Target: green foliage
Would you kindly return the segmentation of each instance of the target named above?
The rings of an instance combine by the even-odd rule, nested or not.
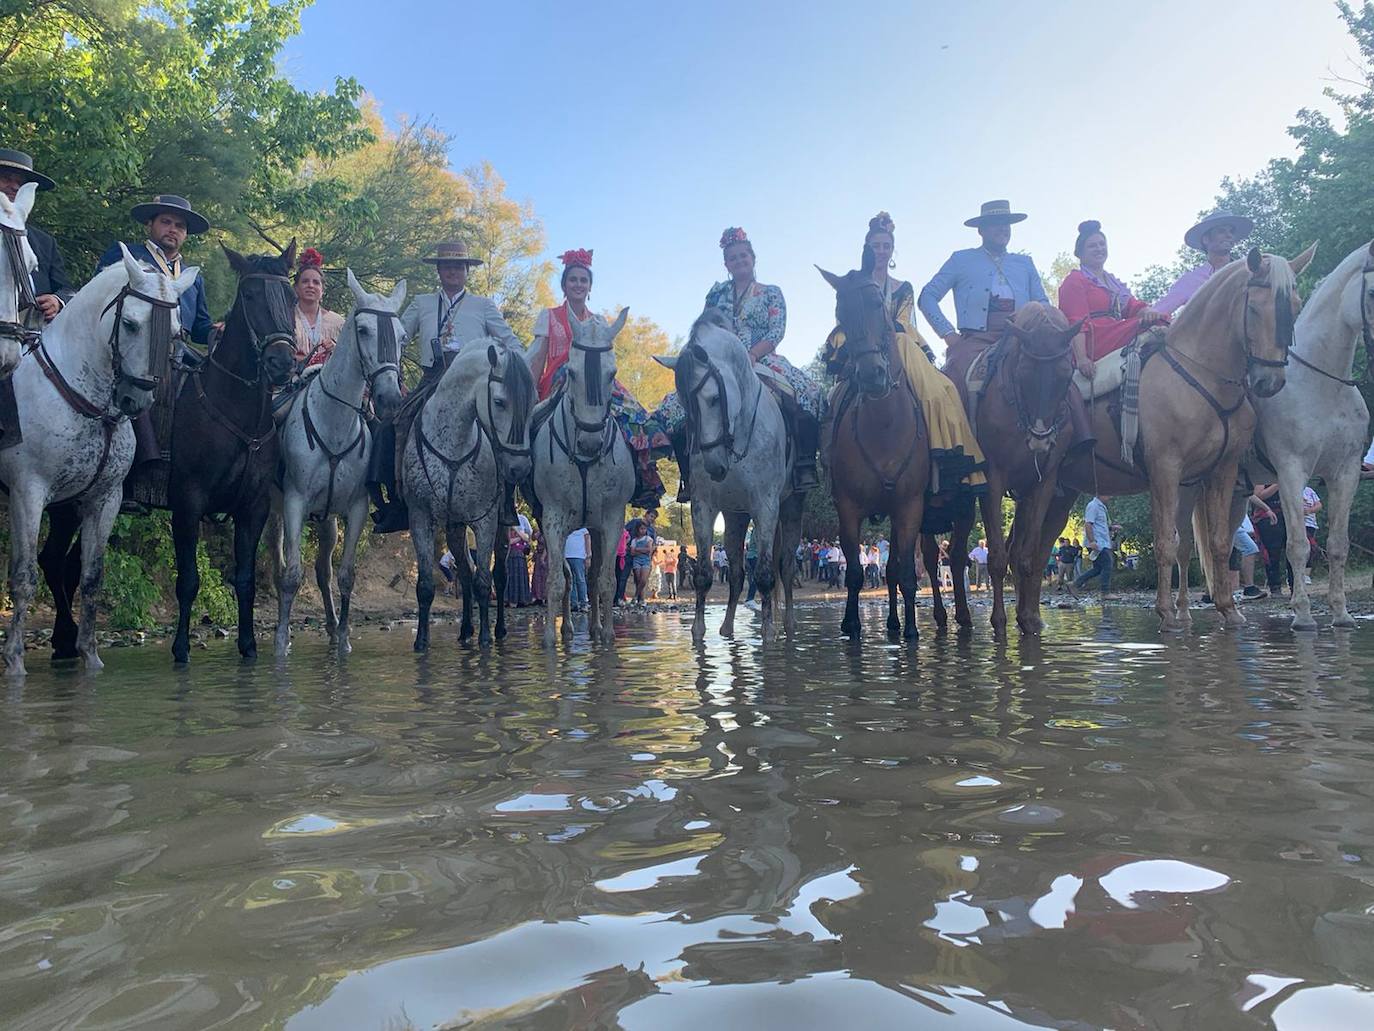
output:
[[[236,597],[232,588],[225,583],[219,569],[212,564],[204,540],[197,549],[197,567],[200,577],[200,590],[197,597],[196,608],[199,612],[208,615],[212,623],[223,626],[236,626],[238,621]]]

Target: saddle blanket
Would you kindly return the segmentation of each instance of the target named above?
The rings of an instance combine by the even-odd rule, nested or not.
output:
[[[1126,357],[1126,348],[1108,354],[1095,362],[1094,374],[1091,380],[1078,371],[1074,372],[1073,381],[1086,401],[1100,398],[1117,391],[1121,387],[1125,371]]]

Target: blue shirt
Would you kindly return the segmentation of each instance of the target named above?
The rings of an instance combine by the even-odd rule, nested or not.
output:
[[[986,330],[989,302],[997,282],[997,266],[984,247],[955,251],[919,294],[918,308],[941,338],[955,329],[940,310],[940,302],[952,290],[954,294],[957,328],[961,330]],[[1031,300],[1049,304],[1042,282],[1031,258],[1024,254],[1006,253],[1001,259],[1002,272],[1011,290],[1017,310]]]
[[[188,332],[192,341],[198,344],[207,345],[212,324],[209,316],[203,277],[198,273],[193,285],[181,294],[179,300],[179,318],[181,327]],[[157,263],[144,243],[126,245],[132,257],[156,268]],[[118,243],[112,245],[100,258],[97,267],[97,272],[122,260]]]
[[[1089,545],[1102,550],[1108,550],[1112,548],[1110,528],[1106,506],[1099,498],[1093,497],[1086,506],[1084,516],[1085,524],[1089,529]]]

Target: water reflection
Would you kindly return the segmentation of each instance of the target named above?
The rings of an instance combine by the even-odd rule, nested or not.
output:
[[[917,649],[886,644],[876,609],[862,650],[831,640],[833,612],[805,608],[798,641],[760,650],[753,614],[742,614],[739,639],[692,647],[684,619],[671,613],[629,618],[613,655],[585,645],[549,654],[537,646],[538,622],[489,651],[443,648],[416,659],[405,634],[366,631],[346,659],[303,636],[289,662],[241,666],[229,645],[203,652],[194,671],[172,672],[154,651],[117,652],[104,675],[44,671],[5,691],[0,715],[0,1022],[7,1027],[506,1027],[851,1026],[858,1011],[870,1026],[1365,1026],[1374,1024],[1374,915],[1370,677],[1374,650],[1362,633],[1295,637],[1276,624],[1160,642],[1150,612],[1052,613],[1044,641],[928,634]]]

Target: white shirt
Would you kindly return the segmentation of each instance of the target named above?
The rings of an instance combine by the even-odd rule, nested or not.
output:
[[[1303,499],[1305,504],[1315,504],[1319,502],[1319,497],[1313,488],[1309,487],[1305,487],[1303,491]],[[1304,524],[1307,528],[1315,530],[1317,527],[1317,517],[1315,512],[1305,512]]]
[[[986,564],[988,561],[988,551],[986,547],[979,546],[974,548],[969,554],[969,559],[978,564]]]
[[[1374,465],[1374,442],[1372,442],[1363,460],[1364,463]]]
[[[565,559],[586,559],[588,555],[587,539],[589,535],[585,528],[579,528],[571,533],[567,538],[565,544]]]

